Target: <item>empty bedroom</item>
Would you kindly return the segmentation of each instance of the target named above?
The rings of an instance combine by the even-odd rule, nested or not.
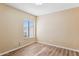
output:
[[[79,3],[38,3],[40,4],[34,3],[0,3],[0,56],[79,56]]]

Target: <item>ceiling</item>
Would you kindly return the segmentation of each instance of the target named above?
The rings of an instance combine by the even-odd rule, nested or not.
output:
[[[46,14],[55,12],[60,11],[66,9],[77,7],[79,7],[79,3],[44,3],[41,5],[42,4],[38,5],[37,5],[33,3],[7,3],[7,5],[14,7],[21,10],[29,13],[36,16],[45,15]]]

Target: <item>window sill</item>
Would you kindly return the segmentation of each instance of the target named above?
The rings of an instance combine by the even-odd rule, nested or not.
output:
[[[35,39],[35,37],[33,38],[26,38],[25,36],[24,40],[29,39]]]

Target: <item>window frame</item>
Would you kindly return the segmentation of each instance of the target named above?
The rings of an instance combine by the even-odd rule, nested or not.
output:
[[[24,27],[24,21],[28,21],[27,23],[28,23],[27,31],[28,31],[26,35],[25,32],[24,32],[24,36],[25,38],[35,38],[36,37],[36,23],[35,20],[31,20],[31,19],[24,19],[24,21],[23,21],[23,27]],[[33,37],[30,37],[30,22],[29,22],[30,20],[33,21]],[[23,30],[23,31],[25,31]],[[27,35],[28,34],[28,35]]]

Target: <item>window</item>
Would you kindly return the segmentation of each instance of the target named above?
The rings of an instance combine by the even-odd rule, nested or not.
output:
[[[24,37],[31,38],[35,37],[35,24],[34,20],[31,20],[28,19],[24,20],[23,27],[24,25]]]

